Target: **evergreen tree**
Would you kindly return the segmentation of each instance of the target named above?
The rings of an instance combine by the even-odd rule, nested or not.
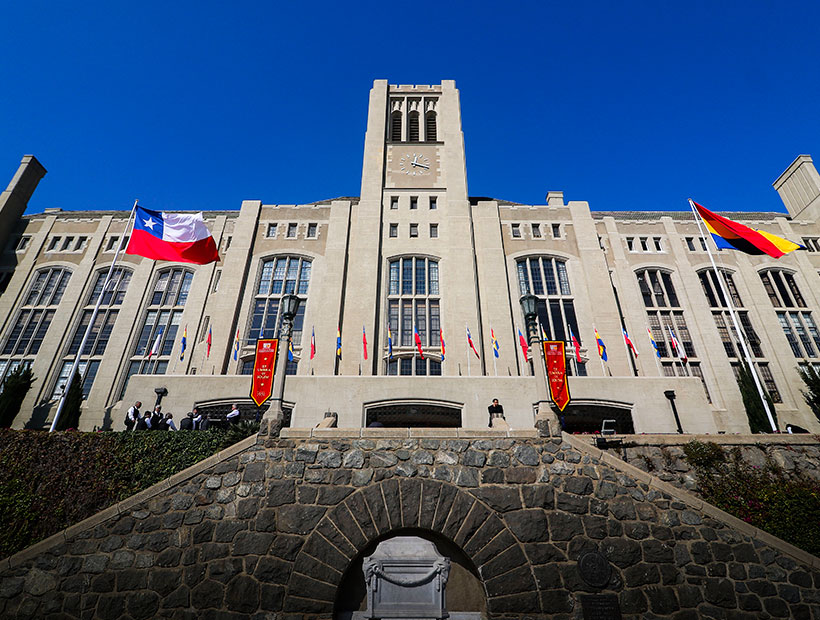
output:
[[[754,380],[748,367],[745,361],[741,361],[739,368],[737,381],[739,386],[750,427],[751,433],[768,433],[772,432],[772,428],[756,387]],[[764,392],[771,413],[777,426],[777,418],[773,402],[768,392]]]
[[[806,402],[809,406],[816,417],[820,420],[820,371],[811,364],[798,367],[798,371],[808,390],[801,391]]]
[[[5,379],[0,394],[0,427],[10,427],[20,410],[23,401],[35,378],[29,365],[25,364],[21,364],[8,374]]]
[[[57,424],[56,430],[63,431],[69,429],[77,429],[79,426],[79,421],[83,399],[82,386],[83,381],[79,371],[76,371],[69,386],[65,401],[64,406]]]

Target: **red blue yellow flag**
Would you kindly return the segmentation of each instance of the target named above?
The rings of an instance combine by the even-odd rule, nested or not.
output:
[[[594,329],[598,351],[599,356],[603,361],[607,361],[608,359],[605,345],[604,345],[603,341],[598,333],[596,328],[594,326],[593,330]]]

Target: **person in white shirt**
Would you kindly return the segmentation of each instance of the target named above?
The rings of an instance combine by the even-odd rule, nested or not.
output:
[[[238,405],[234,403],[232,406],[231,410],[227,415],[227,422],[230,424],[237,424],[240,420],[240,412],[238,408]]]
[[[141,401],[136,401],[134,406],[130,407],[126,413],[125,422],[126,430],[130,431],[134,430],[134,428],[139,420],[140,416],[140,409],[142,405]]]
[[[164,422],[167,430],[173,431],[177,431],[178,429],[174,423],[172,414],[169,411],[165,416]]]

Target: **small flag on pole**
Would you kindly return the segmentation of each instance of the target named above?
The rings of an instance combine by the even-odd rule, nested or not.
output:
[[[441,329],[440,328],[439,332],[441,351],[441,361],[444,361],[445,357],[445,343],[443,335],[443,330]]]
[[[580,352],[580,344],[570,327],[570,336],[571,342],[575,351],[575,358],[577,363],[582,363],[582,360]]]
[[[680,360],[684,363],[688,362],[688,358],[683,347],[680,344],[671,328],[672,327],[668,327],[671,339],[671,343],[675,353]]]
[[[159,353],[162,340],[163,327],[159,327],[153,344],[151,348],[148,353],[148,360],[150,361],[151,357]]]
[[[548,340],[547,336],[543,328],[543,326],[539,321],[539,325],[540,337],[541,341],[545,341]]]
[[[368,359],[367,343],[365,327],[363,324],[363,334],[362,339],[363,351],[363,355],[364,361]]]
[[[623,337],[626,344],[632,351],[636,358],[639,356],[638,352],[634,344],[629,337],[627,331],[622,328]]]
[[[288,341],[288,361],[294,361],[294,353],[292,343],[292,339]]]
[[[414,337],[417,348],[420,356],[423,361],[424,358],[421,340],[417,327],[414,326]]]
[[[233,357],[234,361],[237,361],[240,348],[239,328],[237,328],[235,336],[234,344],[233,349]]]
[[[650,328],[647,328],[647,330],[649,337],[651,343],[655,351],[658,358],[662,357],[658,347],[658,345],[653,336],[653,334]]]
[[[184,361],[184,356],[187,344],[187,323],[184,329],[183,334],[181,340],[180,361]]]
[[[313,360],[315,356],[316,351],[315,338],[315,328],[312,328],[312,332],[310,344],[310,359]]]
[[[499,345],[497,340],[494,335],[494,331],[491,327],[491,338],[493,354],[494,354],[495,358],[499,358]]]
[[[606,348],[602,340],[595,327],[593,327],[595,334],[596,340],[599,356],[603,361],[607,361],[608,359],[607,355]]]
[[[206,348],[206,358],[209,358],[211,350],[212,344],[212,329],[209,325],[209,330],[206,342],[207,347]]]
[[[341,359],[342,355],[342,340],[341,336],[340,327],[337,327],[337,335],[336,350],[336,354],[337,358]]]
[[[478,351],[477,351],[473,342],[469,328],[467,326],[466,330],[466,334],[469,347],[471,348],[477,358],[480,359],[480,357]]]
[[[518,329],[518,334],[520,347],[521,347],[525,362],[528,361],[528,357],[529,349],[527,341],[525,337],[522,333],[520,329]]]
[[[392,359],[393,355],[393,350],[392,352],[393,345],[393,341],[392,334],[389,323],[388,321],[387,328],[387,332],[388,354],[388,359]]]

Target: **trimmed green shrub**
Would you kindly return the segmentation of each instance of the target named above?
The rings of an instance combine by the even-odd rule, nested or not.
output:
[[[35,378],[29,365],[21,364],[9,373],[4,380],[2,393],[0,393],[0,427],[7,428],[11,426],[15,418],[19,412],[23,401]]]
[[[820,372],[811,364],[798,367],[798,373],[806,385],[807,390],[801,391],[806,402],[809,406],[816,417],[820,420]]]
[[[741,360],[737,379],[750,427],[751,433],[771,433],[773,430],[758,392],[751,373],[748,366],[745,361]],[[764,391],[765,397],[774,421],[777,426],[777,417],[773,401],[768,393]]]
[[[787,476],[785,471],[770,460],[765,467],[755,467],[744,461],[738,449],[727,453],[715,444],[691,442],[683,448],[688,460],[695,469],[701,494],[705,500],[719,508],[814,555],[820,555],[820,482],[798,475]]]
[[[61,431],[79,428],[79,422],[83,398],[82,387],[83,380],[79,371],[75,371],[67,392],[62,412],[57,424],[56,430]]]
[[[0,429],[0,512],[3,516],[4,527],[0,529],[0,557],[9,556],[134,494],[214,454],[241,437],[238,431],[229,436],[227,431],[218,429],[200,432],[142,432],[102,433],[22,431]]]

